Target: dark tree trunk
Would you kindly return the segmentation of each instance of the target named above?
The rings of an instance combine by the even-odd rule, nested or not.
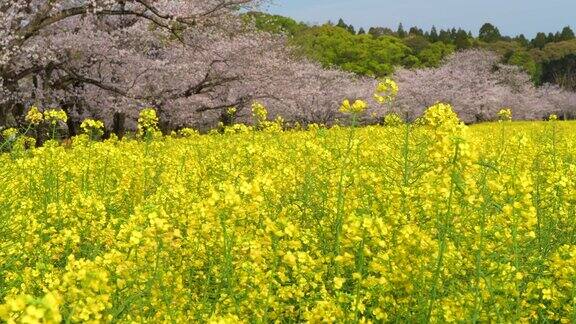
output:
[[[68,137],[72,137],[78,135],[80,130],[79,127],[80,122],[72,118],[68,118],[67,123],[68,133]]]
[[[220,116],[220,122],[222,122],[224,126],[229,126],[234,124],[236,118],[236,114],[235,113],[231,114],[226,110],[223,110]]]
[[[112,132],[120,139],[124,138],[125,132],[125,121],[126,117],[125,113],[117,112],[115,112],[113,117],[113,121]]]
[[[17,116],[14,115],[15,105],[14,106],[12,102],[7,102],[7,103],[0,105],[0,127],[8,128],[13,127],[17,127],[18,125],[17,120]]]
[[[0,105],[0,127],[4,127],[8,128],[13,127],[18,127],[18,120],[23,114],[24,110],[24,106],[15,102],[14,100],[9,100],[4,103]],[[4,81],[3,87],[10,92],[15,93],[17,89],[17,83]],[[4,77],[5,81],[8,78]]]

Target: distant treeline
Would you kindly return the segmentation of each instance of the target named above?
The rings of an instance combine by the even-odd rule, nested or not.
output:
[[[437,67],[446,56],[458,50],[473,48],[490,49],[500,54],[504,63],[520,66],[528,72],[535,84],[554,83],[571,90],[576,90],[576,37],[572,29],[568,26],[555,33],[539,33],[531,40],[521,34],[515,37],[503,36],[497,27],[489,23],[483,24],[478,33],[478,37],[474,37],[471,32],[460,28],[424,30],[418,27],[405,28],[401,23],[396,30],[384,27],[370,27],[367,31],[362,28],[357,29],[341,19],[336,23],[329,22],[322,25],[308,25],[287,17],[256,12],[245,15],[252,18],[260,29],[275,33],[282,33],[289,36],[298,53],[321,63],[325,66],[338,66],[345,70],[364,75],[379,77],[390,75],[396,65],[410,68]]]

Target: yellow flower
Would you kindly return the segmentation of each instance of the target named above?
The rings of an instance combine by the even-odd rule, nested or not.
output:
[[[1,132],[2,136],[5,140],[14,140],[16,137],[18,133],[18,130],[14,128],[9,128],[4,130]]]
[[[138,135],[142,137],[145,136],[150,136],[154,137],[159,132],[158,123],[159,119],[156,112],[155,108],[145,108],[140,112],[138,122]]]
[[[252,113],[256,123],[258,125],[263,123],[267,120],[268,112],[266,108],[263,104],[258,102],[254,102],[252,105]]]
[[[512,119],[512,113],[511,109],[507,108],[503,108],[498,112],[498,116],[501,122],[502,121],[511,121]]]
[[[60,109],[49,109],[51,110],[46,110],[44,113],[44,119],[49,122],[53,125],[57,124],[59,122],[66,122],[68,118],[66,112]]]
[[[553,293],[551,289],[549,289],[545,288],[547,289],[542,289],[542,299],[547,300],[552,300],[553,298]]]
[[[384,118],[384,125],[387,126],[398,126],[403,124],[404,122],[401,116],[395,113],[388,113]]]
[[[217,134],[202,134],[186,128],[177,136],[152,137],[148,143],[127,138],[83,145],[89,136],[79,135],[69,148],[48,140],[43,147],[0,154],[0,323],[113,322],[251,322],[378,322],[452,322],[571,322],[574,311],[576,260],[574,209],[576,202],[576,123],[513,123],[504,128],[494,122],[465,127],[449,104],[438,103],[426,110],[419,125],[400,127],[329,128],[324,125],[308,125],[308,131],[271,132],[281,128],[282,120],[264,122],[256,127],[243,125],[224,126]],[[143,111],[140,122],[142,131],[155,130],[158,121],[155,111]],[[84,121],[84,130],[102,129],[98,121]],[[389,113],[384,120],[389,126],[398,123],[399,116]],[[350,112],[363,109],[350,100],[342,104]],[[26,137],[18,135],[12,147]]]
[[[26,323],[60,323],[62,319],[59,309],[61,302],[59,295],[52,292],[48,292],[41,298],[37,298],[27,295],[22,295],[7,298],[6,304],[0,305],[0,319],[10,323],[14,322],[14,318],[19,318],[19,322]]]
[[[378,84],[376,91],[374,95],[375,100],[379,103],[382,104],[393,101],[397,95],[399,90],[397,83],[391,79],[387,78]]]
[[[340,108],[340,112],[344,113],[348,113],[357,114],[361,113],[365,110],[366,110],[368,106],[366,102],[362,100],[358,100],[354,101],[355,102],[351,104],[349,100],[347,99],[342,102],[342,104]]]
[[[86,119],[81,123],[80,127],[83,131],[85,134],[89,135],[94,138],[94,137],[98,137],[103,135],[104,131],[104,124],[102,121],[90,119]]]
[[[335,277],[333,281],[334,281],[334,288],[338,290],[341,289],[346,280],[345,278]]]
[[[441,103],[439,102],[432,106],[427,109],[424,114],[422,118],[422,122],[426,125],[430,126],[434,128],[444,127],[449,128],[454,127],[460,124],[460,121],[458,117],[450,104]]]
[[[289,252],[284,255],[283,260],[289,265],[293,267],[295,267],[297,263],[297,259],[295,255],[291,252]]]
[[[36,106],[32,106],[28,112],[25,118],[25,120],[29,123],[33,125],[37,125],[43,121],[43,115],[38,109]]]
[[[180,130],[179,129],[178,133],[180,136],[189,138],[190,137],[199,136],[200,134],[197,130],[190,128],[184,128]]]

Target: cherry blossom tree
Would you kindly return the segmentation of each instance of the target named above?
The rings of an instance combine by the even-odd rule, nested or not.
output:
[[[556,115],[560,118],[564,120],[571,120],[576,119],[576,94],[572,91],[567,90],[557,85],[545,84],[540,89],[540,94],[551,106],[550,113]]]
[[[0,127],[18,126],[29,108],[36,105],[41,109],[60,107],[69,114],[68,127],[71,134],[76,133],[82,119],[89,117],[103,120],[108,130],[134,129],[138,113],[142,108],[153,107],[157,109],[164,130],[186,127],[209,129],[224,121],[251,122],[250,106],[255,101],[261,101],[268,107],[271,118],[282,116],[286,121],[330,124],[343,117],[338,111],[342,99],[371,99],[376,80],[333,69],[323,69],[320,65],[294,56],[282,36],[273,35],[256,30],[239,15],[241,8],[252,9],[262,4],[258,0],[0,0]],[[540,119],[548,113],[570,108],[574,101],[571,94],[552,87],[538,89],[531,84],[527,75],[517,68],[499,64],[497,56],[488,52],[474,50],[455,54],[438,69],[400,70],[394,75],[401,88],[396,104],[412,119],[438,100],[452,103],[466,122],[474,122],[491,119],[501,107],[511,107],[518,118]],[[370,107],[362,121],[367,122],[386,113],[386,108],[369,101]],[[236,112],[231,119],[228,112],[233,106]]]
[[[400,88],[396,104],[403,109],[408,118],[418,117],[426,108],[438,101],[445,102],[452,104],[462,120],[468,123],[480,122],[495,119],[498,111],[503,108],[511,108],[514,113],[514,117],[519,119],[534,120],[543,119],[548,115],[562,110],[573,111],[576,107],[574,103],[575,94],[567,92],[551,86],[539,88],[533,85],[528,74],[523,71],[518,67],[499,63],[499,57],[492,52],[481,50],[470,50],[456,53],[446,59],[443,65],[438,68],[415,70],[400,69],[394,74]]]
[[[331,123],[335,120],[340,101],[345,97],[369,97],[375,81],[336,70],[324,70],[317,64],[294,58],[282,37],[256,31],[238,16],[238,9],[259,6],[261,1],[254,0],[43,0],[5,0],[0,7],[0,126],[17,126],[28,108],[34,105],[44,108],[61,107],[70,115],[68,126],[71,133],[75,132],[83,118],[92,117],[104,120],[108,128],[134,128],[138,110],[150,106],[158,109],[164,130],[187,126],[203,129],[214,127],[231,107],[236,107],[238,121],[250,122],[249,106],[256,100],[266,102],[272,116],[281,116],[290,121]]]

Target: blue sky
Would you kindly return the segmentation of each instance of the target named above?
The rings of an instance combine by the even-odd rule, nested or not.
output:
[[[289,16],[301,21],[312,23],[321,23],[329,20],[337,21],[339,17],[343,17],[347,23],[352,24],[357,27],[379,26],[392,27],[396,28],[399,22],[403,23],[405,27],[416,25],[423,28],[428,29],[433,25],[443,28],[452,27],[461,27],[476,34],[483,22],[490,22],[496,25],[504,35],[514,35],[522,33],[532,38],[537,31],[554,32],[567,25],[576,30],[576,0],[273,0],[275,4],[268,6],[270,12]]]

